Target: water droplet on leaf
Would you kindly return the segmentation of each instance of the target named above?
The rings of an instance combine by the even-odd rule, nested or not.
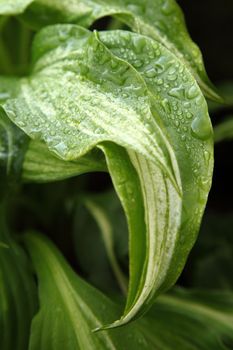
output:
[[[212,131],[209,120],[208,119],[206,116],[198,116],[192,121],[191,128],[193,136],[198,139],[202,140],[206,140],[211,137],[212,133]]]
[[[197,87],[195,85],[191,86],[186,92],[186,95],[188,99],[193,99],[197,96],[199,92]]]

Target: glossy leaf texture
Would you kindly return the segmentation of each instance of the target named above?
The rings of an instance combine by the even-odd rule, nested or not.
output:
[[[33,0],[0,0],[0,16],[3,15],[14,15],[22,13],[30,3],[32,3]]]
[[[49,350],[69,349],[134,349],[165,349],[171,350],[175,348],[189,350],[213,350],[230,349],[233,339],[232,333],[233,303],[233,293],[186,292],[181,289],[177,289],[170,294],[161,296],[146,317],[118,330],[111,330],[94,333],[90,330],[117,317],[120,308],[101,293],[89,285],[76,275],[52,243],[42,236],[30,232],[25,237],[25,243],[34,265],[39,284],[40,309],[33,320],[29,350],[45,348]]]
[[[43,142],[31,140],[25,149],[25,154],[18,161],[23,160],[22,169],[23,167],[22,177],[25,182],[31,181],[41,183],[46,182],[57,181],[82,174],[92,172],[107,171],[106,164],[103,156],[100,151],[96,150],[89,153],[75,161],[66,162],[52,154]],[[3,105],[7,100],[16,96],[19,91],[19,79],[15,77],[0,76],[0,105]],[[25,134],[11,122],[6,116],[2,108],[0,112],[2,117],[2,124],[3,122],[3,116],[8,128],[12,127],[15,132],[20,133],[21,137],[27,138]],[[19,138],[15,133],[11,138],[16,143]],[[0,142],[2,148],[1,152],[3,152],[3,144],[4,138],[3,136]],[[23,147],[19,143],[18,148]],[[8,130],[8,136],[10,133]],[[14,163],[12,160],[12,166]]]
[[[194,78],[182,62],[162,45],[149,38],[129,32],[101,33],[100,38],[104,43],[99,40],[98,35],[74,25],[59,25],[46,28],[39,33],[34,43],[33,55],[34,65],[31,76],[20,80],[20,89],[16,99],[10,99],[3,105],[10,118],[32,138],[45,142],[49,149],[65,160],[72,161],[83,156],[97,146],[103,151],[114,186],[127,216],[130,236],[130,279],[128,300],[124,316],[117,325],[125,323],[136,317],[150,306],[158,293],[167,289],[174,284],[182,269],[188,254],[195,241],[211,182],[213,162],[213,149],[212,130],[205,100]],[[145,51],[138,51],[138,43]],[[121,47],[120,53],[116,47],[116,43]]]
[[[221,99],[215,91],[207,76],[204,65],[201,53],[198,47],[191,39],[188,33],[182,12],[175,0],[114,0],[107,1],[93,0],[66,1],[62,0],[35,0],[24,15],[24,20],[28,21],[32,26],[36,26],[36,22],[39,27],[44,25],[63,22],[76,23],[82,26],[89,27],[97,20],[105,16],[115,16],[134,31],[148,36],[158,41],[175,54],[190,70],[194,75],[206,96],[211,99],[221,101]],[[140,50],[140,43],[137,48]]]

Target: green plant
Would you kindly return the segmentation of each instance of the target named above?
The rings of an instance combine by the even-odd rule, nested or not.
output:
[[[140,1],[100,0],[67,1],[55,0],[0,1],[0,60],[1,64],[0,91],[0,164],[1,168],[0,231],[0,258],[1,294],[0,305],[1,349],[124,349],[227,349],[233,341],[233,302],[231,292],[189,292],[178,288],[164,295],[176,282],[196,240],[211,184],[213,165],[213,132],[204,95],[218,103],[222,101],[207,78],[200,51],[188,35],[181,10],[173,0]],[[64,254],[70,241],[74,245],[75,263],[86,272],[87,280],[106,292],[108,297],[80,278],[68,264],[51,241],[37,232],[59,220],[60,214],[65,216],[67,224],[60,246]],[[100,195],[87,194],[87,178],[82,176],[78,185],[61,181],[78,175],[108,171],[117,196],[112,192]],[[38,218],[29,223],[27,232],[9,223],[8,219],[34,212]],[[107,31],[88,31],[95,21],[107,16],[114,17]],[[55,181],[55,187],[47,184],[44,191],[35,184],[30,188],[32,195],[25,195],[25,183],[49,183]],[[127,224],[129,235],[129,263],[127,259]],[[123,295],[127,293],[126,305],[122,316]],[[88,264],[88,254],[92,254],[93,264]],[[11,44],[17,35],[17,45]],[[56,242],[56,231],[51,239]],[[97,243],[101,248],[95,251]],[[129,266],[129,284],[127,288]]]

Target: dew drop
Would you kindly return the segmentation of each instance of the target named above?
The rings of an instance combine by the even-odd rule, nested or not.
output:
[[[197,106],[198,106],[202,105],[203,101],[203,100],[202,96],[200,96],[196,98],[195,102]]]
[[[199,92],[196,86],[195,85],[191,86],[186,92],[186,95],[188,99],[193,99],[197,96]]]
[[[171,74],[173,75],[168,75],[167,78],[169,81],[175,81],[177,79],[177,75],[175,74]]]
[[[174,67],[171,67],[168,71],[167,79],[170,81],[175,81],[177,79],[177,75],[176,73],[177,69],[173,66]]]
[[[186,116],[187,116],[188,119],[192,119],[193,118],[193,114],[191,112],[187,112]]]
[[[168,93],[170,96],[175,97],[179,99],[182,99],[183,97],[184,91],[183,87],[178,87],[171,89]]]
[[[153,68],[150,69],[145,72],[145,74],[148,78],[152,78],[155,77],[157,72],[155,72],[157,71]]]
[[[162,99],[162,106],[165,112],[169,114],[171,111],[171,107],[169,103],[168,99],[164,99],[163,101]]]
[[[134,66],[137,68],[138,68],[142,67],[143,63],[141,60],[137,60],[134,62]]]
[[[171,15],[169,14],[173,13],[174,9],[174,6],[172,2],[167,0],[166,0],[162,6],[161,9],[162,13],[166,15]]]
[[[181,138],[184,142],[186,138],[186,135],[183,134],[182,136],[181,134]]]
[[[160,64],[155,64],[155,68],[158,74],[162,73],[164,71],[164,67]]]
[[[162,85],[163,83],[163,79],[159,79],[156,81],[157,85]]]
[[[18,122],[18,126],[22,128],[25,127],[26,127],[26,123],[25,122],[21,120],[21,121]]]
[[[191,128],[193,136],[198,139],[202,140],[206,140],[211,137],[212,133],[212,132],[209,120],[204,116],[198,116],[192,121]]]
[[[175,74],[176,72],[176,68],[175,67],[171,67],[168,71],[168,74],[171,75]]]
[[[52,137],[56,135],[56,132],[53,130],[52,129],[49,133],[51,137],[52,135]]]
[[[209,163],[210,157],[210,153],[209,152],[205,150],[204,153],[204,157],[206,162]]]

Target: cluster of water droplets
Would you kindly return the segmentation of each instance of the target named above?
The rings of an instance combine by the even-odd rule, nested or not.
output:
[[[171,54],[159,44],[143,36],[121,32],[121,34],[118,33],[117,38],[106,33],[106,37],[103,40],[113,53],[132,64],[135,68],[143,77],[151,91],[155,95],[157,112],[161,115],[165,125],[170,130],[171,125],[173,125],[175,139],[180,138],[182,144],[175,142],[175,147],[178,147],[177,151],[182,153],[179,147],[186,150],[186,156],[191,160],[193,176],[202,189],[208,189],[210,182],[211,174],[199,175],[203,166],[208,168],[211,157],[210,143],[206,143],[212,135],[212,130],[208,115],[206,103],[197,84],[185,66]],[[204,202],[205,198],[200,194],[200,202]],[[196,147],[202,150],[202,152],[197,152]]]

